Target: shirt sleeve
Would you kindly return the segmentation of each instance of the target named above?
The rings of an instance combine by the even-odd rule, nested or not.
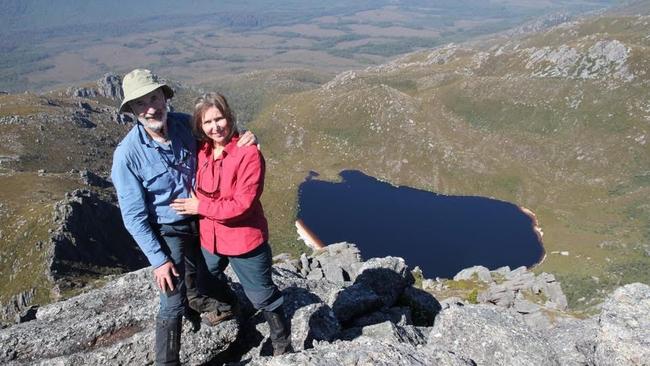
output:
[[[167,257],[163,252],[159,242],[148,220],[148,211],[146,205],[144,189],[140,180],[133,170],[125,156],[121,150],[117,149],[114,155],[111,177],[116,190],[122,216],[125,227],[132,236],[147,258],[152,266],[156,268],[168,261]]]
[[[216,200],[207,198],[199,200],[199,204],[198,211],[200,215],[224,224],[235,222],[244,218],[250,213],[254,203],[261,196],[263,188],[264,170],[264,160],[262,155],[254,145],[246,148],[244,157],[237,169],[236,175],[237,179],[233,195],[228,197],[220,197]]]

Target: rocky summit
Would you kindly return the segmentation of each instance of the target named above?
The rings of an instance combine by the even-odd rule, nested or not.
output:
[[[293,353],[274,357],[269,355],[268,328],[260,313],[255,312],[245,298],[235,275],[227,272],[243,306],[241,319],[226,321],[212,328],[186,319],[184,324],[181,356],[183,364],[283,365],[647,365],[650,358],[650,286],[637,283],[618,288],[606,300],[599,315],[578,320],[565,312],[560,284],[547,274],[534,274],[523,268],[512,270],[505,267],[494,271],[475,266],[458,274],[456,281],[477,281],[484,284],[478,294],[467,299],[434,297],[435,291],[423,291],[421,287],[436,289],[451,285],[436,281],[418,279],[418,271],[409,269],[403,259],[394,257],[374,258],[363,261],[355,244],[339,243],[298,259],[279,254],[274,265],[274,279],[285,295],[285,310],[291,324]],[[153,363],[154,320],[158,299],[149,267],[110,280],[104,287],[38,309],[34,319],[0,330],[0,363],[8,365],[40,364],[45,365],[144,365]],[[531,322],[530,313],[545,320]]]

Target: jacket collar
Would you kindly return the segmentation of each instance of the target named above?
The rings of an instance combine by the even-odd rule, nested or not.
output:
[[[223,153],[224,156],[228,155],[234,152],[237,148],[237,143],[239,139],[239,135],[235,134],[224,148]],[[206,158],[211,158],[213,151],[213,147],[210,141],[203,141],[203,147],[201,150]]]

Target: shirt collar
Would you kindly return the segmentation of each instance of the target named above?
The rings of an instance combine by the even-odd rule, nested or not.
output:
[[[237,143],[239,139],[239,135],[233,135],[231,139],[228,144],[224,147],[223,154],[225,156],[230,154],[234,152],[237,147]],[[211,157],[213,152],[213,148],[210,141],[203,141],[202,143],[204,147],[200,150],[205,154],[206,159],[207,158]]]

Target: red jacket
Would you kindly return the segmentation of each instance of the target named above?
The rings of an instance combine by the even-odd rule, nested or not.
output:
[[[268,226],[260,200],[264,185],[265,163],[263,156],[256,146],[237,147],[237,137],[233,137],[217,160],[212,158],[213,151],[211,143],[203,143],[198,153],[197,184],[196,194],[199,200],[199,220],[201,245],[212,253],[227,255],[238,255],[248,253],[268,240]]]

